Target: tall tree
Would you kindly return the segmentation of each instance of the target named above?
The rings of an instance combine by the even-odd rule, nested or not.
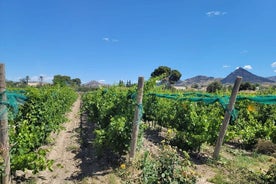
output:
[[[53,84],[55,85],[66,86],[70,86],[72,84],[71,77],[67,76],[57,75],[55,75],[53,80]]]
[[[78,78],[74,78],[76,79],[72,79],[72,83],[77,86],[80,86],[81,84],[81,80]]]
[[[30,78],[29,76],[26,76],[25,80],[27,85],[28,85]]]
[[[39,83],[41,87],[43,83],[43,76],[40,76],[39,79]]]
[[[211,83],[207,86],[207,87],[206,91],[210,93],[214,93],[222,89],[223,86],[222,85],[220,81],[215,81]]]
[[[252,91],[256,90],[256,86],[253,84],[249,82],[243,82],[245,83],[241,83],[239,90],[241,91],[242,90],[254,90]]]
[[[177,70],[172,70],[169,76],[169,79],[170,83],[175,83],[176,82],[181,78],[182,74]]]
[[[160,66],[154,70],[151,74],[151,77],[158,77],[162,75],[165,75],[167,77],[170,75],[171,69],[170,67],[164,66]]]
[[[151,77],[158,77],[162,76],[164,77],[163,80],[169,82],[171,84],[175,83],[176,82],[181,78],[182,74],[177,70],[173,70],[169,67],[165,66],[160,66],[154,70],[151,74]]]

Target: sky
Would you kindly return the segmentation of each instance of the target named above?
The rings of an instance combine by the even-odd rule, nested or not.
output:
[[[167,66],[182,73],[182,80],[199,75],[218,77],[225,77],[238,67],[242,67],[255,74],[263,77],[276,76],[276,0],[271,0],[0,0],[0,62],[6,65],[6,79],[16,81],[29,75],[32,80],[38,80],[39,76],[43,76],[45,81],[51,81],[54,75],[66,75],[72,78],[80,78],[83,83],[95,80],[110,84],[116,83],[120,80],[136,82],[139,76],[143,76],[147,79],[157,66]]]

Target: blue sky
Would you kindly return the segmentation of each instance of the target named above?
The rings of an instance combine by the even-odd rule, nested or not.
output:
[[[224,77],[238,67],[244,67],[254,74],[267,77],[276,75],[276,0],[268,0],[160,0],[23,0],[0,0],[0,62],[5,63],[7,79],[15,81],[28,75],[35,81],[41,75],[49,81],[55,75],[59,74],[81,79],[83,83],[93,80],[100,80],[110,84],[123,80],[129,80],[136,81],[139,75],[148,79],[152,71],[159,66],[164,65],[180,71],[183,79],[201,75],[217,77]]]

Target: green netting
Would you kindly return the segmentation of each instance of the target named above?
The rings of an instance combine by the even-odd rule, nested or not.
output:
[[[228,105],[230,96],[220,96],[208,94],[198,93],[194,93],[188,92],[190,93],[184,93],[183,95],[175,94],[165,94],[149,93],[149,95],[154,95],[154,96],[163,98],[172,99],[180,101],[203,102],[209,104],[216,103],[214,102],[218,102],[224,107],[226,107]],[[246,100],[252,101],[257,103],[266,104],[276,104],[276,96],[274,95],[268,95],[264,96],[237,96],[237,101]]]
[[[230,96],[223,96],[213,95],[205,93],[199,93],[189,92],[181,95],[177,94],[165,94],[149,93],[149,95],[151,95],[162,98],[171,99],[179,101],[201,102],[203,102],[207,104],[212,104],[216,102],[220,103],[226,112],[228,110],[232,117],[232,120],[236,120],[238,111],[235,109],[231,110],[227,109],[228,107]],[[264,104],[276,104],[276,96],[272,95],[268,95],[266,96],[238,96],[236,100],[238,101],[245,100],[253,101],[254,102]]]
[[[137,104],[138,108],[138,119],[136,123],[136,124],[140,124],[141,121],[143,116],[143,105],[141,104]]]
[[[238,96],[237,98],[238,102],[240,100],[247,100],[252,101],[258,103],[271,105],[276,104],[276,96],[272,95],[269,95],[265,96]]]
[[[13,113],[12,117],[14,117],[18,112],[19,105],[24,103],[27,99],[27,98],[24,94],[23,96],[23,91],[12,91],[14,92],[9,91],[5,91],[1,93],[0,92],[0,97],[2,100],[2,95],[6,94],[7,100],[5,101],[0,101],[0,104],[4,105],[11,108]],[[8,108],[3,108],[0,113],[0,119],[2,119],[3,113],[4,115],[5,111],[6,113]]]

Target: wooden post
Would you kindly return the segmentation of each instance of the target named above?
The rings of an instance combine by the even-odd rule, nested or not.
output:
[[[130,152],[129,161],[132,162],[135,156],[136,149],[137,145],[137,140],[139,132],[139,122],[141,117],[139,117],[142,112],[141,105],[142,107],[143,91],[144,83],[144,79],[143,77],[139,77],[138,80],[138,88],[137,101],[137,105],[136,105],[134,117],[132,130],[131,147]]]
[[[239,89],[242,79],[243,78],[238,76],[236,79],[231,95],[228,106],[227,105],[227,110],[226,110],[223,122],[220,128],[220,132],[216,143],[215,149],[213,154],[213,158],[216,159],[218,159],[220,150],[224,139],[229,122],[229,121],[231,117],[231,112],[233,111],[234,107],[234,106]]]
[[[8,127],[8,122],[7,109],[6,105],[2,104],[0,104],[0,113],[2,113],[0,117],[0,151],[4,161],[4,172],[1,177],[2,184],[10,184],[11,180],[10,179],[10,165],[9,146]],[[0,64],[0,93],[2,94],[0,100],[4,103],[7,99],[5,91],[6,89],[5,67],[5,65],[4,64]]]

